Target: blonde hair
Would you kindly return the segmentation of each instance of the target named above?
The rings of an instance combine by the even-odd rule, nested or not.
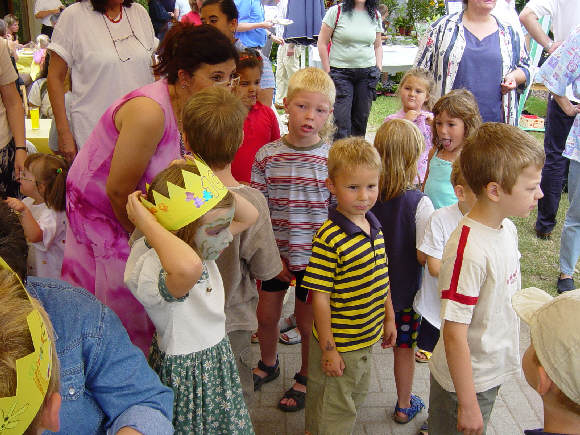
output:
[[[433,106],[434,102],[433,93],[435,82],[431,73],[431,72],[425,69],[416,67],[417,68],[412,68],[405,73],[401,81],[396,93],[400,95],[400,90],[403,86],[406,80],[413,78],[420,80],[424,83],[426,92],[426,98],[423,104],[423,109],[430,111]]]
[[[243,127],[248,111],[239,98],[232,94],[226,89],[219,87],[210,87],[204,89],[192,96],[184,108],[182,118],[183,127],[189,147],[205,161],[210,167],[221,169],[233,161],[235,155],[243,140]]]
[[[375,169],[380,172],[382,167],[380,154],[371,144],[361,137],[348,137],[335,142],[330,149],[327,164],[329,178],[334,179],[340,171],[352,169],[361,166],[371,169]]]
[[[451,91],[439,99],[434,105],[432,110],[434,117],[434,127],[432,130],[433,145],[439,150],[443,148],[440,141],[435,123],[437,116],[445,112],[452,118],[458,118],[462,120],[464,124],[464,139],[470,135],[481,125],[482,121],[476,100],[472,93],[465,89],[456,89]]]
[[[178,163],[170,166],[157,174],[151,183],[147,196],[147,200],[154,204],[153,189],[165,196],[169,196],[167,183],[169,182],[180,187],[185,187],[182,171],[183,170],[200,175],[197,165],[185,163]],[[199,254],[197,247],[194,242],[195,235],[198,229],[202,224],[202,217],[175,231],[176,236],[187,243]],[[234,206],[234,196],[229,190],[225,196],[212,210],[224,208],[230,208]]]
[[[328,74],[319,68],[309,67],[298,71],[291,76],[288,82],[288,90],[286,99],[288,102],[292,100],[298,92],[314,92],[322,94],[329,100],[331,110],[334,105],[336,97],[336,89],[334,83]],[[320,137],[327,140],[333,135],[335,130],[334,125],[334,117],[330,113],[319,133]]]
[[[403,190],[412,188],[417,174],[417,166],[418,160],[425,147],[424,137],[416,125],[405,119],[392,119],[382,124],[375,136],[374,145],[381,157],[383,168],[380,179],[379,197],[381,201],[387,201],[401,194]]]
[[[477,195],[481,194],[490,182],[496,182],[509,194],[516,183],[518,177],[525,168],[532,166],[542,169],[545,159],[544,149],[535,138],[516,127],[501,123],[484,123],[466,140],[461,154],[460,163],[461,171],[467,183],[473,192]]]
[[[50,42],[50,38],[47,35],[41,34],[39,35],[38,35],[36,39],[36,43],[38,44],[39,48],[43,48],[41,49],[47,48]]]
[[[65,211],[66,207],[66,179],[69,167],[68,163],[60,156],[38,153],[28,155],[24,163],[24,167],[35,176],[37,185],[41,184],[45,186],[43,198],[47,206],[52,209],[58,211]]]
[[[24,288],[13,272],[0,268],[0,397],[8,397],[16,395],[17,382],[16,361],[35,351],[27,319],[28,315],[35,309],[40,313],[52,342],[52,361],[51,375],[44,401],[53,394],[59,392],[59,376],[60,372],[58,359],[55,347],[54,332],[49,318],[39,301],[33,298],[29,298]],[[27,431],[31,433],[39,427],[39,417],[42,413],[44,402],[35,418],[31,423]]]

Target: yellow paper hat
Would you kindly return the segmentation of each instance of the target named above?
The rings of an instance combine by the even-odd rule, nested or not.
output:
[[[200,175],[184,170],[182,172],[185,187],[181,187],[169,182],[167,184],[169,198],[153,189],[154,204],[143,198],[142,203],[156,218],[161,225],[168,230],[175,231],[193,222],[215,207],[225,196],[228,190],[211,170],[198,156],[194,156],[194,160],[187,163],[196,165]],[[151,189],[148,184],[147,189]]]
[[[35,351],[16,361],[17,383],[15,396],[0,398],[0,435],[13,435],[22,434],[29,426],[36,416],[45,398],[51,377],[52,363],[52,343],[48,331],[40,313],[35,308],[26,316]],[[0,256],[0,268],[9,270],[17,276],[6,262]],[[21,285],[25,288],[18,277]]]

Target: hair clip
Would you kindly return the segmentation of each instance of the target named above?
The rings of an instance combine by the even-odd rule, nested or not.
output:
[[[61,174],[62,172],[62,168],[57,168],[56,171],[57,174]]]

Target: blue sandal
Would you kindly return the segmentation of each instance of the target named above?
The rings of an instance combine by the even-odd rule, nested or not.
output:
[[[425,406],[425,405],[421,398],[411,393],[411,397],[410,401],[411,405],[409,408],[400,408],[397,401],[394,412],[393,417],[395,422],[401,424],[405,424],[411,421]],[[405,414],[407,418],[403,418],[398,415],[397,412]]]

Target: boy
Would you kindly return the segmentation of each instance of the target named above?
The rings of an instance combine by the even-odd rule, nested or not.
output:
[[[358,407],[363,403],[369,388],[371,365],[371,348],[383,335],[383,347],[392,347],[396,340],[395,316],[391,301],[385,245],[379,222],[370,210],[377,200],[381,160],[377,150],[362,138],[347,138],[336,142],[331,148],[328,160],[328,178],[326,183],[330,191],[337,199],[337,206],[329,211],[329,218],[317,232],[313,241],[312,255],[302,283],[304,289],[311,291],[314,314],[314,339],[310,343],[309,366],[309,392],[306,409],[306,432],[312,434],[347,434],[353,431]]]
[[[273,228],[283,265],[283,270],[275,279],[263,281],[258,304],[258,332],[261,354],[261,360],[254,372],[254,390],[259,390],[264,383],[274,380],[280,373],[276,351],[279,334],[279,322],[285,293],[294,277],[296,281],[296,295],[295,316],[302,340],[302,362],[300,370],[294,377],[296,381],[279,403],[279,408],[285,411],[296,411],[304,408],[308,365],[308,346],[312,325],[312,307],[308,303],[308,292],[300,286],[311,252],[313,235],[327,218],[330,193],[326,187],[327,169],[326,163],[330,146],[325,140],[330,134],[332,123],[331,116],[336,94],[333,82],[327,74],[316,68],[306,68],[295,73],[289,80],[288,95],[284,100],[288,119],[288,134],[276,141],[263,146],[256,155],[252,170],[251,185],[262,192],[268,202]]]
[[[444,248],[452,233],[456,228],[463,216],[470,211],[477,199],[467,184],[461,172],[459,165],[460,158],[453,162],[450,179],[459,202],[452,205],[435,210],[429,219],[425,231],[417,248],[419,262],[427,265],[424,271],[422,287],[415,297],[414,306],[415,310],[421,314],[422,319],[417,342],[419,349],[416,354],[417,362],[428,362],[432,352],[439,338],[441,304],[437,283]]]
[[[264,197],[259,190],[237,183],[231,172],[231,164],[243,138],[243,127],[247,110],[238,98],[224,88],[210,87],[194,95],[185,106],[183,117],[183,126],[187,145],[195,154],[199,155],[228,189],[241,195],[255,206],[259,212],[258,221],[247,230],[237,235],[216,261],[224,284],[225,296],[226,329],[236,361],[246,404],[250,406],[253,390],[252,365],[248,365],[250,357],[251,333],[257,329],[256,309],[258,304],[258,293],[256,280],[270,280],[281,272],[282,266],[271,225],[268,207]]]
[[[512,299],[512,304],[517,313],[530,326],[531,343],[524,355],[522,365],[526,379],[530,385],[541,395],[544,408],[544,429],[525,430],[526,435],[572,434],[579,433],[580,427],[580,337],[577,333],[580,329],[580,290],[574,290],[555,298],[536,288],[529,288],[516,293]]]
[[[520,287],[519,257],[516,228],[507,216],[527,217],[542,196],[539,186],[545,156],[542,148],[533,137],[515,127],[498,123],[485,123],[465,141],[460,160],[461,172],[478,199],[471,210],[460,222],[444,249],[438,284],[441,295],[442,333],[430,361],[431,381],[429,419],[430,435],[445,435],[461,433],[474,434],[484,433],[500,386],[506,379],[519,373],[518,348],[519,344],[517,316],[511,307],[511,297]]]

